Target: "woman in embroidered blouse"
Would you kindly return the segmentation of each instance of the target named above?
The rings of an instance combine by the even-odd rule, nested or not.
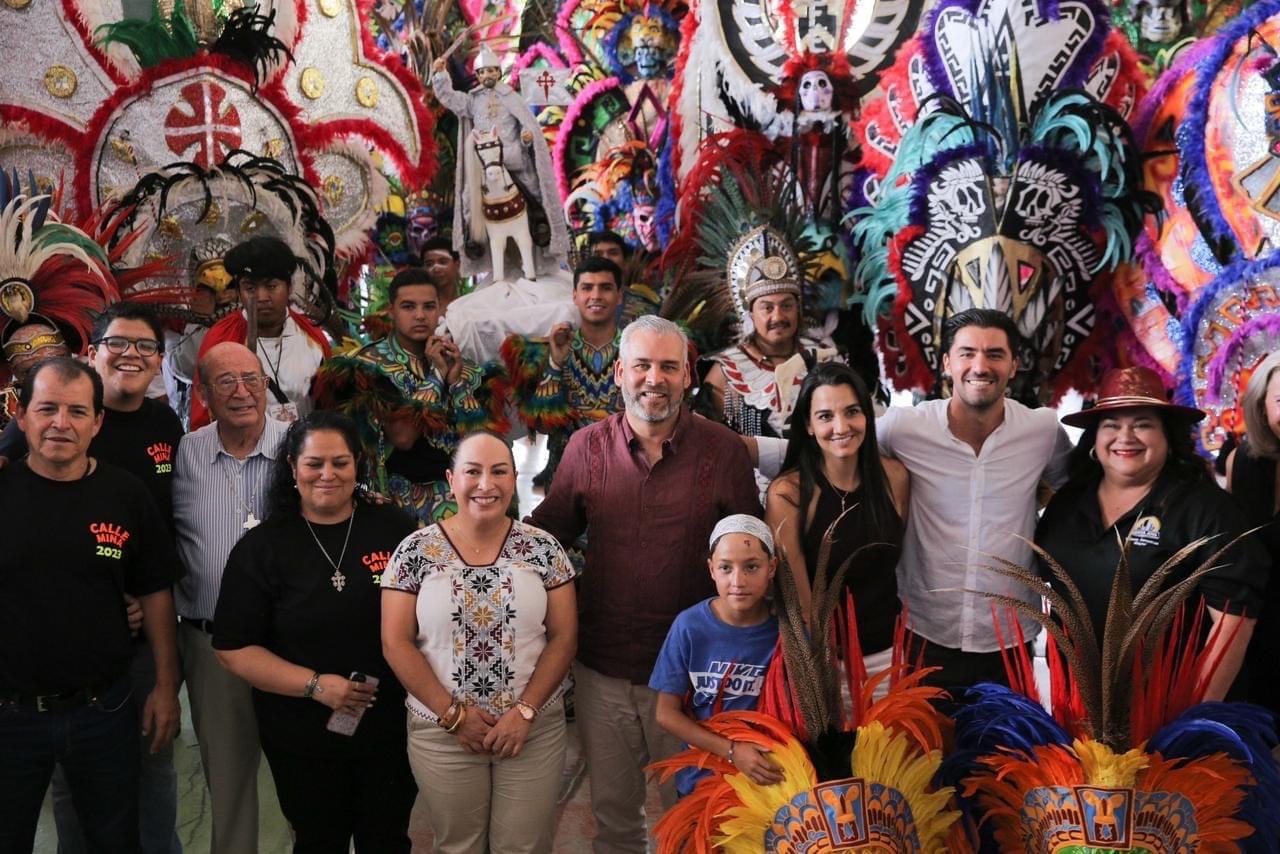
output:
[[[562,689],[576,649],[577,623],[573,568],[561,546],[547,533],[506,516],[516,489],[516,471],[509,446],[492,433],[472,433],[459,444],[447,476],[459,506],[455,516],[409,535],[396,551],[383,577],[383,646],[386,659],[408,692],[410,765],[424,794],[437,852],[444,854],[484,851],[500,854],[550,852],[566,742]]]

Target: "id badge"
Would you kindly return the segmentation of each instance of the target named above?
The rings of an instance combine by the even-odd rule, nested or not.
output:
[[[283,422],[288,423],[298,420],[299,416],[299,412],[296,404],[291,402],[287,403],[279,403],[269,404],[266,411],[268,416],[276,420]]]

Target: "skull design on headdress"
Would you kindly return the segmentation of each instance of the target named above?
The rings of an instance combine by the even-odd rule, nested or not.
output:
[[[800,79],[798,89],[801,106],[804,111],[817,112],[825,112],[832,109],[834,89],[830,78],[824,70],[811,70],[805,72]]]

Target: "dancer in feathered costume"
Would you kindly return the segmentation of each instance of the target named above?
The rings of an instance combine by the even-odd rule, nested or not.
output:
[[[661,259],[675,283],[662,309],[662,315],[687,322],[701,351],[713,353],[699,368],[704,380],[697,400],[702,411],[745,435],[782,436],[799,387],[812,365],[837,355],[830,341],[811,336],[823,336],[824,315],[831,302],[821,264],[822,254],[807,228],[789,171],[780,161],[778,147],[757,133],[737,132],[709,139],[698,165],[687,180],[678,236]]]
[[[1264,709],[1240,703],[1201,702],[1213,665],[1185,641],[1201,638],[1202,609],[1187,624],[1183,605],[1198,581],[1234,543],[1227,544],[1182,580],[1161,592],[1167,578],[1181,573],[1180,564],[1207,541],[1199,539],[1174,555],[1134,595],[1123,555],[1116,573],[1100,643],[1083,599],[1065,571],[1049,555],[1039,552],[1063,591],[1047,588],[1037,574],[1007,563],[993,570],[1020,580],[1050,598],[1053,616],[1006,597],[992,598],[1037,620],[1048,630],[1053,716],[1037,702],[1033,668],[1025,653],[1007,664],[1014,688],[981,684],[969,692],[970,703],[956,713],[956,753],[948,759],[941,778],[962,783],[967,808],[988,825],[988,846],[1002,854],[1130,851],[1167,852],[1273,852],[1280,848],[1280,769],[1271,753],[1278,745],[1274,717]]]
[[[17,174],[0,173],[0,347],[4,348],[0,368],[0,428],[15,415],[19,385],[35,362],[54,355],[82,354],[88,346],[94,315],[124,296],[162,301],[176,298],[186,291],[170,286],[140,294],[135,291],[148,277],[167,274],[168,259],[153,258],[132,268],[125,263],[124,254],[141,236],[127,225],[128,207],[99,210],[78,225],[58,220],[61,194],[24,194]]]
[[[1108,35],[1106,9],[1093,0],[1084,1],[1089,16],[1022,0],[989,4],[950,0],[937,7],[921,34],[899,58],[881,104],[867,108],[860,129],[869,175],[855,188],[872,203],[853,212],[855,242],[860,253],[855,276],[866,323],[879,323],[886,370],[895,387],[936,392],[942,328],[948,316],[970,307],[998,308],[1014,318],[1024,339],[1012,392],[1019,400],[1033,404],[1053,400],[1072,387],[1088,392],[1099,377],[1091,355],[1094,306],[1091,290],[1103,274],[1129,258],[1143,216],[1156,202],[1141,191],[1141,160],[1123,118],[1142,79],[1131,50]]]
[[[867,679],[852,615],[840,622],[836,608],[852,558],[829,573],[830,529],[819,555],[812,588],[813,622],[806,626],[789,566],[780,559],[778,575],[780,643],[766,678],[759,712],[722,712],[700,723],[721,737],[757,746],[783,771],[782,782],[761,787],[720,756],[695,748],[653,765],[669,776],[683,768],[701,768],[712,772],[662,818],[655,829],[662,854],[721,851],[731,854],[849,851],[966,853],[971,844],[949,803],[954,791],[933,785],[949,724],[930,703],[944,693],[918,684],[926,671],[910,671],[900,625],[893,666]],[[873,696],[887,679],[889,690],[878,702]],[[844,688],[852,699],[847,709],[840,696]],[[851,602],[846,601],[845,616],[855,613]]]
[[[428,525],[457,512],[445,475],[449,460],[461,437],[479,429],[504,434],[510,427],[505,413],[506,373],[498,362],[479,365],[462,357],[453,342],[434,334],[442,312],[436,287],[422,269],[409,268],[398,273],[387,287],[388,314],[393,328],[381,339],[327,359],[317,371],[311,393],[317,408],[336,409],[352,417],[358,428],[365,468],[360,475],[364,485],[387,497]]]

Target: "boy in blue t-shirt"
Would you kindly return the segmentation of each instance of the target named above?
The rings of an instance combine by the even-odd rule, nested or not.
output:
[[[723,711],[755,710],[778,635],[778,623],[766,599],[776,570],[772,535],[764,521],[741,513],[721,519],[711,534],[708,565],[719,595],[683,611],[675,619],[657,659],[648,687],[659,692],[656,711],[657,723],[688,744],[723,757],[760,786],[782,781],[782,770],[757,747],[718,736],[697,722],[711,717],[718,697]],[[706,771],[690,767],[676,774],[678,795],[687,795]]]

